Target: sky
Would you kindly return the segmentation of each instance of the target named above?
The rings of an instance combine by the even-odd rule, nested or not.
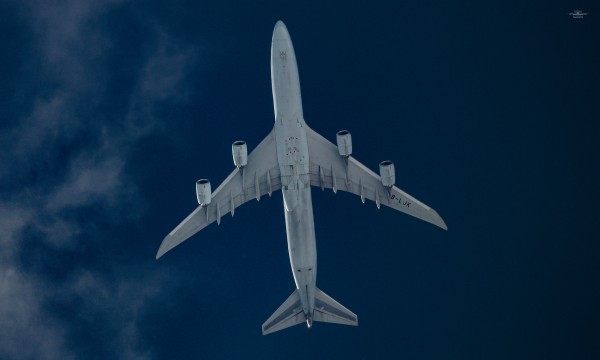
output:
[[[599,185],[600,7],[592,1],[472,1],[338,2],[61,0],[0,0],[0,243],[0,359],[186,359],[197,358],[504,359],[600,359],[600,258]],[[264,337],[260,326],[294,290],[287,249],[281,192],[237,208],[234,220],[227,216],[157,260],[154,256],[164,236],[196,207],[195,180],[208,177],[215,187],[233,170],[230,146],[234,140],[246,140],[251,151],[271,129],[274,121],[269,67],[271,34],[278,19],[286,22],[298,60],[305,119],[312,128],[333,142],[337,130],[348,129],[353,133],[354,156],[373,170],[384,158],[395,161],[397,186],[436,209],[448,225],[448,231],[368,202],[363,206],[356,196],[312,189],[319,268],[318,287],[359,315],[358,328],[318,323],[310,330],[301,325]],[[572,20],[567,14],[578,7],[590,15]]]

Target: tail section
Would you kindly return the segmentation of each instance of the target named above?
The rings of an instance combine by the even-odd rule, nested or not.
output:
[[[348,309],[317,288],[315,294],[315,304],[313,318],[314,321],[356,326],[358,325],[358,320],[356,315]]]
[[[310,328],[313,321],[332,323],[347,325],[358,326],[358,321],[357,316],[352,312],[317,288],[315,292],[315,297],[313,314],[308,319],[303,310],[298,289],[296,289],[288,298],[265,322],[262,326],[263,336],[301,323],[306,322]]]
[[[293,293],[288,298],[265,322],[262,326],[262,333],[265,335],[302,323],[306,321],[306,317],[303,311],[298,290],[296,288]]]

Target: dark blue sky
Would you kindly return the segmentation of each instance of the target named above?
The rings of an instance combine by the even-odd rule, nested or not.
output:
[[[532,359],[600,359],[600,316],[599,175],[598,167],[600,100],[598,5],[592,2],[421,1],[396,3],[323,1],[319,4],[271,2],[128,1],[124,0],[80,1],[0,1],[0,79],[0,359],[108,359],[273,358]],[[273,117],[269,62],[272,28],[280,18],[291,32],[298,60],[305,118],[310,126],[332,141],[340,128],[352,131],[355,157],[374,170],[383,158],[395,161],[397,185],[437,210],[449,226],[448,232],[388,209],[379,210],[348,194],[313,191],[319,265],[318,287],[359,315],[359,328],[319,324],[309,331],[302,325],[263,338],[260,326],[291,293],[294,285],[288,260],[281,194],[250,203],[167,254],[157,262],[154,257],[162,238],[196,207],[194,180],[208,176],[216,187],[233,169],[230,143],[243,138],[252,149],[272,129]],[[591,14],[580,21],[566,14],[578,7]]]

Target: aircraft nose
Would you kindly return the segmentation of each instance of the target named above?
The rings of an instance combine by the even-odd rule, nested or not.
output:
[[[273,35],[273,40],[282,40],[286,41],[289,40],[290,36],[286,26],[280,19],[276,24],[274,28]]]

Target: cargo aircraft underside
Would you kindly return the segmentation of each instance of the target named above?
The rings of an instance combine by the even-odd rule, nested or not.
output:
[[[374,202],[379,209],[381,204],[428,222],[446,230],[446,225],[437,212],[395,186],[395,175],[394,164],[390,161],[382,161],[379,166],[379,175],[367,168],[353,157],[351,135],[347,130],[338,131],[335,145],[308,127],[303,116],[299,78],[295,54],[289,34],[283,22],[278,21],[274,29],[271,47],[271,74],[275,116],[274,128],[248,156],[246,142],[237,141],[232,144],[233,161],[236,167],[215,191],[211,191],[210,181],[203,179],[196,182],[196,189],[199,206],[170,233],[164,238],[156,255],[157,259],[213,222],[219,223],[223,215],[230,213],[233,217],[235,208],[253,199],[259,200],[263,196],[281,190],[283,195],[284,209],[289,257],[295,282],[295,290],[261,327],[264,335],[304,322],[310,327],[314,321],[358,326],[358,320],[355,314],[316,287],[317,265],[316,245],[311,192],[311,186],[347,192],[359,195],[363,204],[368,199]]]

